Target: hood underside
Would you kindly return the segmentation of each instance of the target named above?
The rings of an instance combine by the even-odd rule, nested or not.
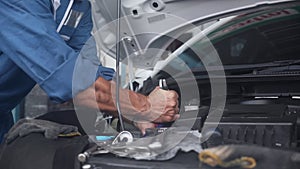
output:
[[[117,24],[120,23],[120,37],[122,45],[120,50],[121,58],[123,59],[129,57],[141,67],[152,67],[157,60],[156,56],[158,56],[163,52],[161,49],[175,39],[183,32],[197,26],[197,24],[207,22],[243,12],[259,8],[261,9],[280,4],[291,2],[291,0],[225,0],[213,0],[215,1],[207,0],[125,0],[121,1],[121,19],[118,21],[118,0],[98,0],[93,2],[95,28],[99,31],[96,31],[97,40],[101,45],[101,49],[113,57],[115,56],[115,48],[117,36]]]

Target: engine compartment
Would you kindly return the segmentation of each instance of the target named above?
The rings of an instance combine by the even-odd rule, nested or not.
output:
[[[181,105],[181,117],[176,124],[182,125],[184,123],[188,124],[193,123],[192,130],[199,130],[203,136],[203,147],[211,147],[223,144],[252,144],[280,149],[286,149],[296,151],[300,151],[300,107],[299,88],[298,90],[299,82],[296,76],[258,77],[251,76],[239,77],[234,77],[226,76],[227,91],[225,107],[222,113],[222,117],[217,121],[207,119],[214,114],[209,114],[211,106],[211,86],[208,78],[202,78],[197,79],[199,95],[199,99],[193,96],[197,95],[191,90],[186,90],[191,92],[184,95],[186,98],[180,97]],[[177,83],[181,83],[184,88],[190,88],[190,81],[185,78],[179,81],[175,81],[172,77],[168,77],[167,81],[169,88],[176,91],[180,94],[183,90],[178,87]],[[161,74],[153,78],[154,83],[163,76]],[[207,134],[210,138],[205,138]]]

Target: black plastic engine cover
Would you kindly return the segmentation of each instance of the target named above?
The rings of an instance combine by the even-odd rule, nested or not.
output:
[[[226,105],[223,115],[220,122],[212,122],[206,121],[203,128],[202,132],[203,136],[203,140],[206,140],[203,145],[205,147],[209,147],[216,146],[222,144],[253,144],[267,147],[289,149],[295,149],[297,145],[297,116],[287,114],[286,111],[288,111],[288,107],[284,105]],[[218,126],[216,129],[209,126]],[[207,140],[207,138],[205,138],[213,135]]]

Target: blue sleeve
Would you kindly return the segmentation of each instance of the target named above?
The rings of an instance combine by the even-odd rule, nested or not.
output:
[[[92,16],[91,11],[91,7],[89,2],[85,2],[85,5],[81,5],[84,9],[81,8],[85,14],[82,19],[77,28],[72,36],[69,41],[67,41],[68,45],[72,47],[75,50],[80,52],[75,65],[73,77],[72,82],[73,80],[73,95],[75,95],[79,92],[84,90],[90,86],[98,77],[102,77],[108,81],[112,79],[115,73],[114,69],[102,66],[97,55],[97,50],[96,43],[94,37],[90,35],[90,33],[93,27]]]
[[[91,54],[91,50],[92,52],[94,50],[95,42],[93,38],[90,38],[84,45],[79,55],[75,65],[73,79],[73,95],[76,95],[76,92],[79,92],[86,89],[88,87],[99,77],[103,77],[105,79],[109,81],[112,80],[115,73],[114,69],[102,66],[97,56]]]
[[[85,35],[87,31],[91,31],[91,25],[88,25],[85,31],[84,24],[80,26],[81,31],[75,32],[75,36],[82,39],[76,39],[70,40],[70,46],[64,41],[56,31],[56,24],[53,19],[53,15],[51,11],[51,0],[0,0],[0,37],[1,41],[0,50],[9,56],[11,60],[35,81],[40,85],[53,101],[60,102],[66,101],[72,98],[72,82],[73,72],[78,52],[71,47],[80,48],[84,44],[84,40],[87,40]]]

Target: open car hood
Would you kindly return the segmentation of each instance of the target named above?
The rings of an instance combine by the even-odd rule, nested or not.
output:
[[[268,6],[293,1],[291,0],[225,0],[154,0],[121,0],[121,11],[120,28],[121,49],[120,54],[121,59],[131,57],[130,59],[137,65],[144,68],[147,67],[153,67],[163,51],[161,49],[172,41],[181,33],[191,28],[194,24],[207,22],[221,18],[227,15],[253,9],[259,7],[263,8]],[[94,11],[94,16],[95,28],[98,30],[95,34],[97,38],[96,39],[100,44],[102,50],[113,57],[115,56],[115,43],[116,45],[118,10],[118,0],[98,0],[96,1],[92,1]],[[148,50],[150,49],[158,49],[156,50]]]

